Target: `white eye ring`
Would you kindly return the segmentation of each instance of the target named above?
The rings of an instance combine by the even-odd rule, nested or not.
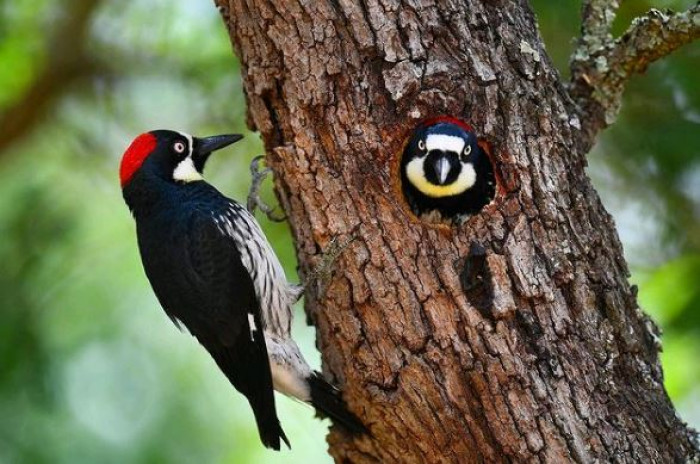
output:
[[[463,152],[465,156],[467,156],[471,153],[472,149],[471,145],[467,145],[464,150]]]
[[[418,148],[422,151],[425,151],[426,147],[424,140],[419,140],[418,144]]]
[[[186,147],[184,143],[180,141],[178,141],[173,144],[173,149],[178,153],[184,153]]]

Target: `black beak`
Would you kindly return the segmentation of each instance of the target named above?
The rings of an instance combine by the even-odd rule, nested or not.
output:
[[[441,156],[434,160],[434,168],[437,178],[439,185],[443,185],[447,179],[448,176],[451,169],[450,163],[447,157]]]
[[[202,138],[194,138],[194,144],[192,156],[194,163],[196,169],[201,172],[208,158],[211,153],[234,143],[242,139],[244,137],[239,134],[226,134],[224,135],[219,135]]]

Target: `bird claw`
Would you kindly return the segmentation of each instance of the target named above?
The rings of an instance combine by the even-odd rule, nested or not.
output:
[[[288,218],[284,213],[280,214],[275,212],[276,208],[267,205],[262,199],[260,195],[260,190],[263,182],[272,171],[272,169],[268,167],[260,170],[260,161],[264,159],[264,155],[259,155],[252,160],[250,166],[250,170],[252,178],[252,182],[247,199],[247,209],[253,214],[256,208],[260,210],[273,222],[283,222]]]
[[[293,302],[293,303],[297,303],[301,298],[304,294],[305,290],[305,286],[300,284],[290,284],[289,287],[289,293]]]

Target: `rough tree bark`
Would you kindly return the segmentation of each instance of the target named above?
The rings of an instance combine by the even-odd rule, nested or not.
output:
[[[334,429],[329,438],[331,456],[339,463],[524,462],[682,462],[699,456],[694,433],[677,417],[662,384],[657,328],[639,309],[615,228],[584,171],[595,135],[613,119],[624,81],[652,60],[697,37],[700,20],[695,6],[680,28],[677,15],[655,13],[635,23],[626,36],[613,41],[609,31],[618,1],[585,1],[583,34],[572,63],[572,85],[563,84],[544,50],[533,13],[525,0],[440,1],[344,0],[311,1],[217,0],[242,65],[250,127],[260,130],[276,180],[276,192],[290,220],[302,273],[308,273],[332,238],[356,238],[339,259],[328,282],[307,292],[306,309],[316,325],[326,373],[341,386],[351,409],[369,426],[372,435],[354,438]],[[491,146],[500,189],[494,202],[459,227],[423,223],[411,213],[401,194],[397,167],[405,138],[420,119],[445,114],[464,117]],[[660,39],[653,53],[639,53],[640,33]]]

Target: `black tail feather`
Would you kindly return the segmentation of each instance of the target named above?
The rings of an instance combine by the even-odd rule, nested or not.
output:
[[[347,408],[345,403],[340,395],[340,391],[323,379],[320,373],[314,372],[308,379],[311,395],[311,403],[321,414],[330,418],[336,423],[342,426],[351,433],[358,434],[364,434],[368,432],[365,426]]]
[[[253,411],[261,440],[265,447],[279,451],[281,447],[281,439],[291,449],[290,443],[283,430],[276,413],[275,400],[269,371],[260,370],[261,362],[267,362],[267,360],[261,361],[247,350],[245,345],[239,343],[238,349],[232,349],[208,350],[220,368],[236,389],[245,395],[249,402]]]
[[[290,443],[275,413],[274,406],[271,410],[268,405],[255,404],[249,396],[249,401],[254,414],[260,438],[264,446],[279,451],[281,447],[281,443],[280,439],[284,441],[288,448],[291,449]]]

